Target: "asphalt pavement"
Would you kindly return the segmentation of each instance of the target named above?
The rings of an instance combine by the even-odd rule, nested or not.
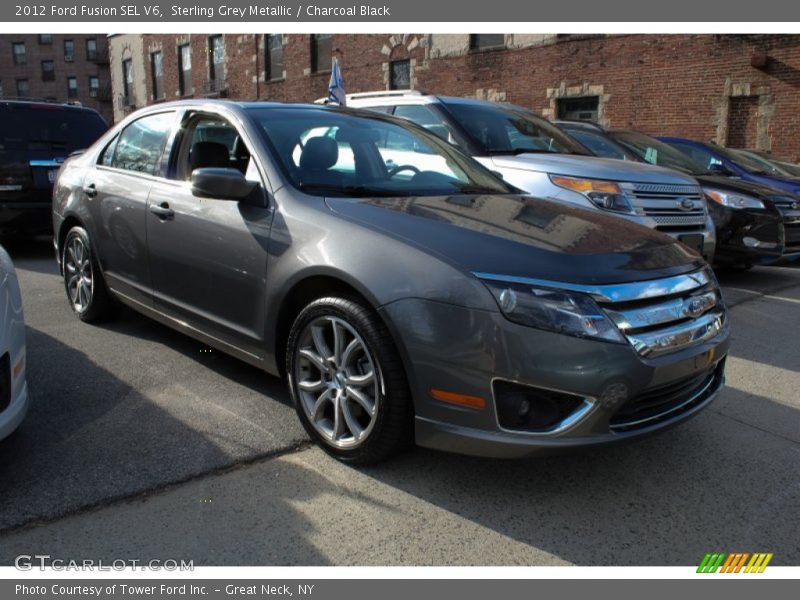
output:
[[[28,380],[34,405],[19,431],[0,445],[0,564],[12,564],[16,555],[42,553],[66,559],[166,558],[194,560],[195,564],[414,565],[486,564],[695,565],[707,551],[774,552],[773,564],[800,564],[800,341],[800,269],[772,267],[719,275],[732,316],[732,342],[726,389],[710,408],[685,425],[635,444],[581,454],[516,461],[492,461],[417,449],[381,466],[356,469],[339,464],[308,443],[281,381],[127,310],[116,321],[98,327],[78,322],[68,307],[48,240],[5,245],[15,261],[21,283],[28,331]]]

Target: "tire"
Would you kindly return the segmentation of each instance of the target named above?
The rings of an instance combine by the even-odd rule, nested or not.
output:
[[[74,226],[67,232],[62,249],[62,266],[65,290],[70,307],[82,321],[90,323],[98,322],[112,317],[116,312],[116,306],[106,285],[91,244],[89,236],[85,229],[79,226]]]
[[[286,354],[286,371],[291,395],[300,420],[308,433],[323,449],[341,461],[360,465],[376,463],[398,453],[412,442],[413,409],[406,375],[390,333],[375,313],[356,298],[326,297],[314,301],[305,307],[295,319],[288,338]],[[337,349],[336,336],[341,340]]]

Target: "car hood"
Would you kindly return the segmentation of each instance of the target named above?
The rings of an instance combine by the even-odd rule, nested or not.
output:
[[[661,167],[628,161],[587,156],[560,154],[530,153],[513,156],[495,155],[490,158],[498,168],[529,170],[561,175],[574,176],[617,181],[689,185],[696,185],[696,181],[690,176],[680,172]]]
[[[786,196],[788,194],[786,191],[770,187],[766,185],[751,182],[729,177],[710,175],[704,175],[700,176],[696,176],[697,181],[704,187],[718,188],[723,190],[749,194],[756,196],[763,200],[771,200],[772,197],[778,195]]]
[[[699,256],[670,237],[623,219],[559,202],[517,195],[458,195],[445,197],[370,198],[366,199],[326,198],[329,208],[339,216],[408,243],[467,272],[482,272],[584,284],[621,283],[670,276],[695,270],[706,264]]]

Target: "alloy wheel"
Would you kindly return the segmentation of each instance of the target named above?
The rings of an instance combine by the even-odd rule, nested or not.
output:
[[[80,237],[75,236],[68,241],[64,256],[65,281],[70,302],[75,310],[80,313],[85,312],[91,304],[94,288],[94,280],[90,252]]]
[[[352,448],[360,445],[367,439],[375,424],[381,393],[381,381],[377,364],[364,340],[352,326],[342,318],[331,316],[321,316],[308,323],[302,332],[296,351],[294,376],[301,405],[312,426],[328,443],[337,448]]]

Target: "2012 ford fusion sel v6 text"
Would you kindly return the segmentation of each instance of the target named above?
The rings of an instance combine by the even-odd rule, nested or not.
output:
[[[714,276],[700,256],[668,236],[627,221],[571,205],[524,196],[445,141],[411,123],[375,113],[321,106],[196,100],[156,105],[129,116],[81,155],[68,159],[59,173],[54,194],[55,243],[68,300],[78,317],[87,322],[110,317],[117,301],[276,375],[285,375],[300,419],[307,430],[329,453],[350,462],[377,462],[415,439],[422,446],[485,456],[523,456],[544,450],[604,444],[634,438],[682,422],[708,405],[722,386],[728,342],[727,314]]]

